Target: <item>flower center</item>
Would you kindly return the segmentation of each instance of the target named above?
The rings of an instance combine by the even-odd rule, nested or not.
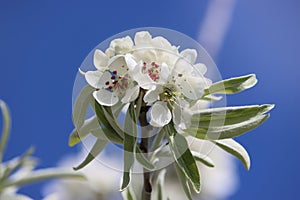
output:
[[[128,82],[129,82],[128,78],[124,76],[119,76],[117,73],[117,71],[107,71],[109,72],[111,76],[110,75],[110,80],[105,82],[106,88],[107,89],[113,92],[117,92],[119,94],[123,94],[128,86]]]
[[[163,101],[168,103],[171,102],[175,101],[176,96],[178,96],[178,92],[177,94],[176,89],[174,86],[175,85],[169,84],[168,84],[164,86],[163,91],[160,95],[160,99]]]
[[[161,69],[160,65],[156,64],[158,63],[153,62],[150,64],[146,64],[148,63],[144,62],[142,67],[142,71],[144,74],[148,74],[151,79],[156,82],[158,81],[160,77],[159,74]]]

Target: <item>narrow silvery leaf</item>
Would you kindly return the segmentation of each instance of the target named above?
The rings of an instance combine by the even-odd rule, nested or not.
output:
[[[0,98],[0,107],[2,111],[3,121],[3,127],[1,139],[0,144],[0,163],[1,163],[3,158],[3,154],[5,149],[9,134],[10,130],[11,120],[9,111],[7,106],[5,102],[3,102]]]
[[[238,106],[229,107],[213,108],[205,109],[192,113],[194,114],[192,119],[193,123],[202,127],[206,127],[214,124],[221,125],[226,125],[238,123],[245,121],[268,112],[275,107],[274,106],[273,104],[265,104],[263,105]]]
[[[19,168],[27,164],[28,163],[32,163],[33,160],[29,158],[33,153],[34,152],[34,148],[32,147],[25,152],[25,154],[19,157],[14,158],[5,163],[4,164],[4,171],[2,175],[1,174],[1,178],[0,183],[1,181],[1,180],[5,180],[8,177],[15,171]]]
[[[69,137],[68,145],[71,147],[77,144],[81,141],[81,139],[76,129],[74,129],[71,133]]]
[[[108,139],[112,142],[119,144],[123,144],[123,137],[112,128],[110,124],[107,120],[104,114],[104,112],[100,104],[96,101],[94,101],[94,108],[99,124],[104,126],[103,131],[103,132]]]
[[[194,155],[194,158],[195,160],[200,162],[209,167],[214,167],[215,165],[213,161],[210,157],[207,156],[209,155],[204,155],[200,153],[192,151],[191,150],[193,157]]]
[[[161,129],[155,137],[155,138],[152,144],[151,149],[151,153],[153,153],[160,145],[165,136],[165,129]]]
[[[96,137],[100,138],[99,131],[94,131],[97,130],[98,130],[100,126],[98,120],[96,116],[95,115],[85,120],[84,123],[80,129],[74,128],[69,137],[69,146],[73,146],[77,144],[87,136],[91,133],[96,132],[98,135]],[[123,107],[121,104],[118,104],[110,108],[114,111],[111,113],[115,113],[116,117],[118,117]],[[95,108],[95,106],[91,106],[93,107],[94,110]],[[103,131],[101,131],[101,134],[103,134]],[[118,130],[120,130],[119,128]]]
[[[188,181],[185,174],[177,163],[174,164],[178,177],[178,178],[185,193],[187,198],[189,199],[187,200],[192,200],[192,198],[191,191],[189,186]]]
[[[80,129],[74,128],[74,129],[71,133],[69,137],[69,146],[73,146],[80,142],[82,140],[92,132],[90,131],[99,127],[99,124],[96,116],[92,116],[92,117],[84,121],[84,123]]]
[[[123,200],[136,200],[136,196],[132,188],[133,187],[128,186],[130,187],[126,187],[128,188],[121,193],[123,198]]]
[[[242,145],[241,145],[232,139],[225,139],[223,140],[219,140],[211,141],[221,148],[227,152],[238,158],[243,164],[248,171],[250,168],[250,158],[247,152]]]
[[[188,144],[184,136],[183,136],[179,134],[175,134],[175,135],[169,137],[170,147],[171,147],[171,151],[176,162],[181,169],[184,173],[186,177],[190,182],[193,186],[194,190],[198,193],[200,192],[200,175],[194,158],[191,152],[190,152]]]
[[[0,191],[8,187],[17,187],[19,186],[37,182],[39,181],[43,181],[49,179],[57,179],[74,178],[82,180],[86,180],[84,176],[80,174],[76,173],[71,173],[67,171],[58,169],[56,168],[52,168],[54,169],[46,169],[34,171],[27,174],[26,177],[25,177],[18,179],[15,180],[13,179],[5,182],[0,185]]]
[[[163,193],[164,193],[165,177],[166,173],[166,169],[164,169],[160,171],[158,175],[156,183],[157,187],[157,198],[155,199],[160,200],[164,200],[163,196],[164,197]]]
[[[77,128],[75,129],[79,129],[84,123],[86,115],[87,110],[89,105],[92,100],[93,99],[92,94],[95,89],[88,85],[82,89],[75,102],[73,109],[72,117],[74,125]]]
[[[188,134],[199,139],[210,139],[214,140],[231,138],[236,137],[257,127],[267,120],[269,116],[271,115],[268,114],[264,115],[260,115],[252,118],[246,121],[240,122],[240,123],[222,126],[218,126],[214,127],[215,126],[207,127],[203,127],[195,128],[195,130],[192,128],[187,131]]]
[[[238,77],[227,79],[213,84],[207,89],[205,89],[205,95],[212,94],[232,94],[237,93],[250,88],[254,86],[257,82],[257,80],[255,74],[249,74],[249,75]]]
[[[106,140],[97,139],[95,143],[89,153],[85,159],[81,164],[76,167],[72,168],[75,170],[77,170],[81,169],[87,165],[98,155],[99,155],[106,145],[107,145],[108,141]]]
[[[119,135],[123,135],[123,131],[120,124],[119,124],[117,119],[116,116],[115,117],[112,111],[112,108],[111,107],[103,106],[101,105],[104,115],[111,126],[118,134],[119,132]]]
[[[153,170],[155,167],[145,156],[142,152],[140,148],[137,145],[136,147],[136,158],[139,163],[143,165],[143,167],[149,170]]]
[[[124,191],[128,186],[130,182],[131,176],[130,172],[132,167],[134,163],[134,157],[136,145],[137,129],[136,116],[135,112],[134,103],[132,102],[129,107],[125,118],[124,129],[124,144],[123,142],[124,148],[124,163],[123,176],[122,185],[120,191]]]

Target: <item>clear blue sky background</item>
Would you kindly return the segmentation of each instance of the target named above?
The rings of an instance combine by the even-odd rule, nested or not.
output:
[[[71,101],[73,82],[79,66],[90,50],[103,40],[119,32],[136,27],[151,26],[170,28],[186,34],[196,39],[208,1],[197,1],[193,0],[177,1],[171,0],[133,1],[42,1],[0,0],[0,97],[10,105],[13,121],[12,133],[6,155],[7,159],[24,152],[31,144],[36,147],[36,156],[41,158],[40,168],[54,166],[63,154],[72,153],[76,149],[69,148],[67,144],[69,133],[72,129],[71,114]],[[277,106],[273,112],[271,118],[260,128],[239,138],[251,153],[253,165],[251,171],[247,172],[239,165],[241,183],[239,191],[230,199],[234,200],[273,199],[294,199],[298,198],[300,177],[299,170],[299,118],[300,48],[300,2],[296,0],[259,0],[245,1],[239,0],[235,9],[233,21],[227,35],[221,52],[216,62],[224,78],[252,73],[256,73],[260,83],[252,90],[227,98],[229,105],[273,103]],[[39,200],[40,183],[25,188],[21,190]]]

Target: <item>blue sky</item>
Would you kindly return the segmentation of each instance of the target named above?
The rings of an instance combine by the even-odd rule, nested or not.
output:
[[[74,152],[76,149],[67,146],[69,132],[73,129],[71,119],[72,97],[72,89],[77,69],[86,56],[97,44],[116,33],[137,27],[154,26],[175,29],[197,40],[208,1],[195,1],[191,0],[181,1],[135,1],[34,1],[0,0],[0,97],[10,106],[13,120],[12,133],[6,155],[7,159],[24,152],[31,144],[36,147],[36,156],[40,158],[40,167],[55,166],[61,155]],[[254,0],[250,1],[237,1],[231,24],[216,62],[223,77],[227,78],[252,73],[256,73],[260,83],[254,88],[241,94],[227,97],[228,105],[273,103],[277,104],[271,117],[263,126],[237,139],[250,151],[253,163],[251,171],[247,172],[239,165],[241,184],[239,190],[231,199],[294,199],[297,193],[300,176],[297,170],[300,163],[298,145],[300,137],[298,128],[300,107],[298,103],[300,95],[299,90],[300,61],[299,57],[300,37],[300,2],[296,0]],[[40,184],[25,187],[22,191],[38,199]]]

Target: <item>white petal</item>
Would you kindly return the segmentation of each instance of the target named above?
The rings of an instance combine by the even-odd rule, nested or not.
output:
[[[170,71],[168,65],[166,63],[162,63],[161,67],[160,76],[159,82],[164,84],[167,83],[168,80],[170,76]]]
[[[145,31],[140,31],[142,32],[137,32],[134,39],[135,44],[138,45],[149,44],[151,41],[152,37],[149,32]]]
[[[106,106],[112,106],[116,104],[117,102],[118,104],[119,99],[115,93],[114,95],[114,93],[104,89],[103,89],[93,92],[93,95],[95,99],[96,99],[99,104]]]
[[[98,86],[100,86],[97,88],[108,88],[108,87],[113,85],[111,77],[112,77],[111,73],[109,71],[105,71],[100,78],[98,82]]]
[[[115,56],[115,52],[114,48],[110,47],[106,49],[105,54],[108,55],[106,56],[110,58],[114,56]]]
[[[192,113],[189,108],[189,104],[185,100],[179,99],[178,98],[175,104],[174,103],[174,108],[172,111],[173,117],[173,121],[176,129],[179,133],[183,133],[185,129],[186,129],[191,125],[191,121]]]
[[[194,70],[194,68],[192,64],[187,61],[187,60],[182,57],[178,59],[177,60],[175,64],[173,69],[172,74],[176,76],[176,75],[180,74],[184,74],[188,75],[192,73]]]
[[[132,39],[128,36],[127,36],[123,38],[114,39],[116,40],[111,41],[110,47],[114,49],[116,54],[125,54],[132,50],[133,44],[133,43]]]
[[[136,47],[133,53],[134,58],[138,61],[140,61],[141,60],[147,62],[145,63],[150,63],[155,60],[157,60],[157,55],[155,50],[147,48],[148,47]]]
[[[106,68],[107,67],[109,58],[108,59],[107,55],[100,50],[98,49],[96,49],[94,55],[94,65],[96,68],[100,70],[105,70],[102,68]]]
[[[131,77],[131,78],[137,82],[140,87],[147,90],[151,89],[154,84],[155,86],[155,82],[146,74],[143,74],[142,72],[142,68],[143,64],[141,60],[133,69],[128,71],[128,73]]]
[[[207,72],[207,68],[205,64],[201,63],[198,63],[194,65],[196,71],[199,75],[199,73],[203,75],[204,74]]]
[[[132,70],[137,64],[135,60],[134,60],[132,55],[130,54],[126,54],[124,58],[125,58],[125,61],[127,65],[128,69]]]
[[[159,49],[164,49],[173,51],[172,50],[174,49],[168,40],[163,37],[159,36],[154,38],[153,38],[151,42],[153,46]]]
[[[184,56],[184,59],[188,61],[190,64],[194,64],[197,58],[197,51],[194,49],[187,49],[183,50],[180,54],[183,58]]]
[[[163,91],[161,87],[159,86],[155,87],[154,89],[150,90],[147,91],[143,99],[145,103],[146,101],[147,105],[151,105],[153,103],[158,100],[160,93],[164,92]]]
[[[137,98],[139,94],[139,86],[137,85],[132,88],[128,89],[127,88],[125,95],[122,99],[121,101],[123,102],[121,103],[125,103],[123,104],[128,103],[134,101],[136,98],[137,100]]]
[[[102,75],[103,75],[103,72],[99,71],[89,71],[85,73],[85,78],[88,84],[95,88],[101,88],[102,86],[102,84],[100,84],[100,80]]]
[[[203,91],[206,86],[205,79],[197,77],[190,76],[189,78],[188,76],[183,78],[178,78],[176,81],[177,86],[178,84],[178,88],[184,95],[185,96],[190,99],[195,100],[201,97],[204,91]]]
[[[171,121],[172,117],[172,115],[166,103],[159,101],[152,105],[150,111],[150,122],[149,122],[152,126],[157,127],[162,127],[166,125]]]
[[[116,56],[115,56],[109,60],[109,65],[108,67],[111,72],[112,72],[116,71],[118,76],[124,76],[128,71],[127,62],[126,64],[125,57],[122,55],[118,55]]]

